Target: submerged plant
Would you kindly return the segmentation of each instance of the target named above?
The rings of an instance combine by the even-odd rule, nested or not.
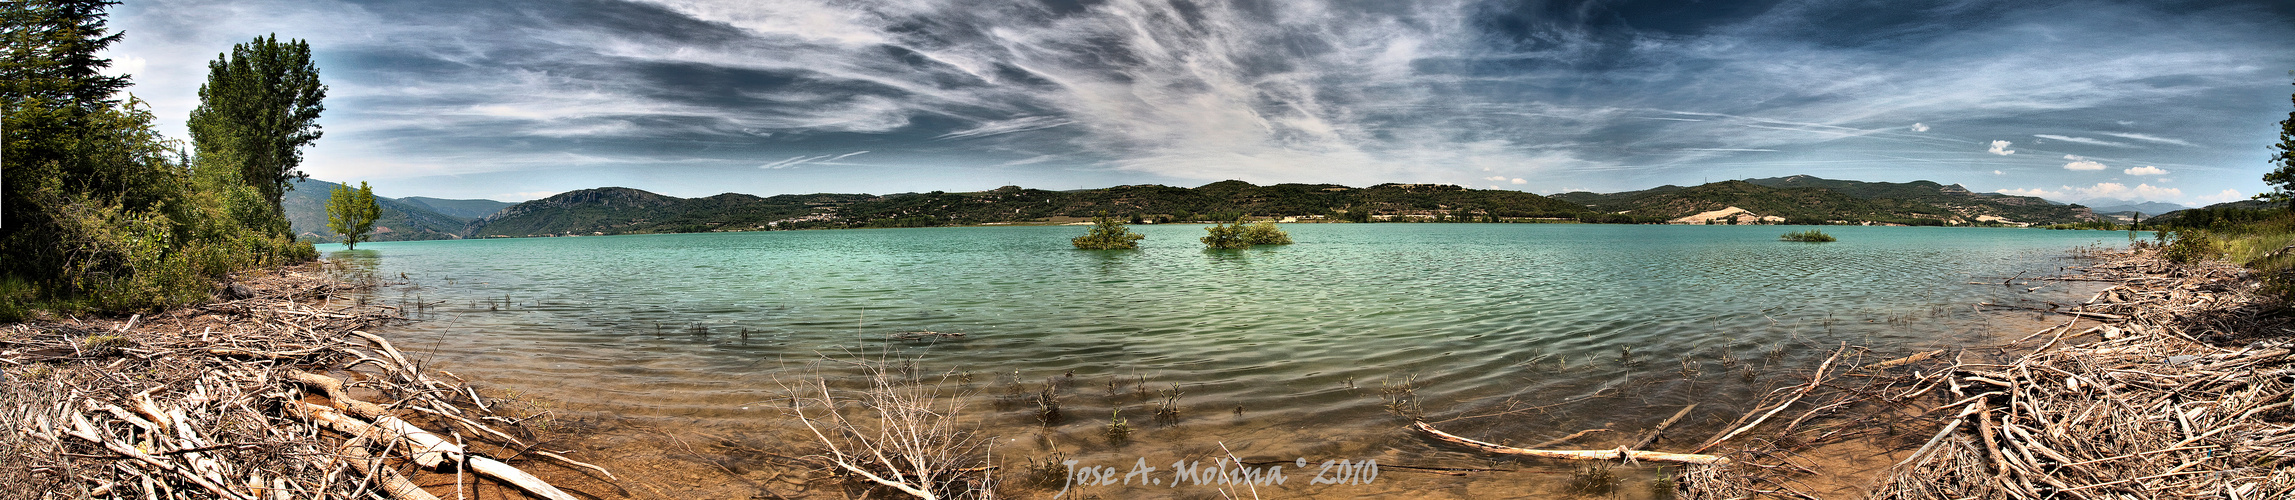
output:
[[[1131,232],[1123,222],[1111,216],[1105,211],[1101,211],[1094,220],[1095,226],[1087,235],[1074,238],[1070,241],[1076,249],[1095,250],[1138,249],[1137,241],[1146,237],[1144,235]]]
[[[1057,424],[1064,419],[1061,409],[1058,391],[1058,377],[1046,378],[1043,389],[1035,395],[1034,402],[1037,406],[1036,416],[1039,421],[1047,425]]]
[[[1120,417],[1120,408],[1111,411],[1111,420],[1103,427],[1103,435],[1113,444],[1122,444],[1128,441],[1131,431],[1127,420]]]
[[[1415,391],[1417,385],[1415,373],[1400,384],[1395,383],[1390,379],[1382,381],[1381,393],[1385,401],[1384,408],[1389,413],[1415,421],[1423,419],[1424,415],[1423,407],[1416,396]]]
[[[1570,483],[1570,488],[1573,492],[1590,495],[1607,495],[1613,491],[1618,482],[1618,478],[1607,462],[1597,462],[1573,473]]]
[[[1166,423],[1176,423],[1180,414],[1180,407],[1178,401],[1183,394],[1179,385],[1175,384],[1167,391],[1159,390],[1158,394],[1161,398],[1155,405],[1155,420]]]
[[[1837,239],[1818,230],[1812,229],[1810,230],[1788,233],[1780,237],[1781,241],[1796,242],[1833,242]]]

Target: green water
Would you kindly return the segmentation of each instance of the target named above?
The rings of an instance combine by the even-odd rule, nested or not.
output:
[[[1380,387],[1416,378],[1416,394],[1429,417],[1444,418],[1512,408],[1529,401],[1569,403],[1534,414],[1453,423],[1482,435],[1515,435],[1522,442],[1600,424],[1647,425],[1689,402],[1704,403],[1694,422],[1722,419],[1844,342],[1895,355],[1925,346],[1980,342],[2032,319],[1971,312],[1975,304],[2083,301],[2091,289],[1967,284],[2054,273],[2074,246],[2126,244],[2126,233],[1966,228],[1828,227],[1839,243],[1780,243],[1777,235],[1802,228],[1507,224],[1300,224],[1285,226],[1299,244],[1222,253],[1202,250],[1197,225],[1134,226],[1148,236],[1138,251],[1077,251],[1066,244],[1083,227],[1002,227],[823,231],[370,243],[347,256],[395,281],[402,272],[412,284],[378,290],[374,299],[418,312],[423,321],[389,330],[402,346],[487,382],[633,418],[739,426],[769,421],[777,384],[816,369],[821,355],[894,352],[934,370],[967,372],[976,392],[989,396],[1057,376],[1069,388],[1071,421],[1052,427],[1083,452],[1108,451],[1088,438],[1114,407],[1142,417],[1142,441],[1257,437],[1264,453],[1419,449],[1384,410]],[[1182,385],[1187,418],[1173,425],[1146,425],[1146,402],[1128,394],[1141,378],[1154,387]],[[1036,426],[1026,409],[982,405],[978,412],[993,429]],[[911,331],[962,333],[963,337],[891,341],[886,335]],[[1121,395],[1104,388],[1120,376]]]

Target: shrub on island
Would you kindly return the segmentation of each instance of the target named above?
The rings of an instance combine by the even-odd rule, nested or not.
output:
[[[1788,233],[1785,234],[1780,237],[1781,241],[1798,242],[1833,242],[1837,239],[1832,236],[1816,230],[1810,230]]]
[[[1074,238],[1070,241],[1078,249],[1094,250],[1137,249],[1137,240],[1144,239],[1144,235],[1131,232],[1123,223],[1102,210],[1094,220],[1095,226],[1087,235]]]

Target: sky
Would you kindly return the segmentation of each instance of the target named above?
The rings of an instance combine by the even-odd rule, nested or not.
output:
[[[1231,178],[1255,183],[1442,183],[1533,192],[1612,191],[1797,174],[1867,181],[1927,180],[2061,201],[2148,200],[2199,206],[2258,194],[2280,121],[2295,109],[2295,1],[1713,0],[1456,1],[876,0],[129,0],[113,9],[111,25],[126,35],[108,54],[158,116],[164,133],[181,138],[209,60],[260,35],[309,40],[328,91],[320,138],[301,167],[318,180],[371,182],[379,195],[526,201],[573,189],[620,185],[671,195],[980,191],[1006,185],[1063,190],[1138,184],[1194,186]]]

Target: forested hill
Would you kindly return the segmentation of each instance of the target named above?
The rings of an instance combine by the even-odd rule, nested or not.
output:
[[[1724,181],[1692,187],[1664,186],[1647,190],[1607,194],[1576,192],[1560,194],[1554,198],[1576,203],[1592,211],[1657,219],[1670,219],[1735,207],[1763,216],[1783,217],[1792,223],[1870,222],[1928,225],[1982,221],[2010,223],[2052,224],[2099,220],[2088,208],[2078,205],[2058,205],[2040,198],[1990,193],[1974,193],[1959,185],[1944,185],[1929,181],[1894,183],[1823,179],[1803,176]]]
[[[1337,219],[1348,215],[1415,218],[1571,218],[1587,212],[1576,205],[1520,191],[1466,189],[1451,185],[1387,184],[1364,188],[1325,184],[1283,184],[1260,186],[1238,181],[1224,181],[1193,188],[1152,185],[1131,185],[1079,191],[1051,191],[1010,186],[988,191],[960,193],[938,192],[883,195],[853,194],[784,195],[762,198],[732,193],[703,198],[677,198],[629,188],[611,187],[570,192],[514,206],[472,223],[463,233],[467,237],[500,237],[867,227],[915,227],[1049,221],[1058,218],[1087,218],[1101,211],[1146,220],[1185,221],[1232,220],[1238,216],[1319,216]]]
[[[1541,219],[1576,219],[1589,222],[1659,222],[1732,207],[1797,223],[1965,224],[1975,221],[2048,224],[2095,220],[2095,215],[2079,205],[2059,205],[2036,198],[1972,192],[1958,186],[1931,182],[1879,183],[1794,177],[1726,181],[1691,187],[1663,186],[1647,190],[1605,194],[1577,192],[1548,197],[1519,191],[1474,189],[1438,184],[1384,184],[1363,188],[1331,184],[1256,184],[1226,180],[1192,188],[1157,185],[1131,185],[1075,191],[1052,191],[1011,186],[980,192],[939,192],[880,195],[829,193],[764,197],[730,193],[700,198],[680,198],[620,186],[580,190],[501,208],[479,218],[461,217],[446,206],[484,211],[486,200],[386,199],[383,226],[392,228],[397,237],[508,237],[874,227],[909,227],[1074,221],[1102,212],[1145,221],[1228,221],[1240,216],[1362,221],[1479,221]],[[323,203],[312,203],[314,218],[323,230]],[[297,189],[322,199],[327,185]]]
[[[449,239],[458,238],[467,224],[477,217],[512,206],[508,203],[492,200],[456,200],[416,197],[394,199],[376,196],[377,205],[381,209],[370,241],[395,241]],[[281,204],[293,231],[299,238],[317,241],[335,241],[340,237],[327,226],[326,203],[338,183],[307,179],[293,181],[293,189],[284,194]]]

